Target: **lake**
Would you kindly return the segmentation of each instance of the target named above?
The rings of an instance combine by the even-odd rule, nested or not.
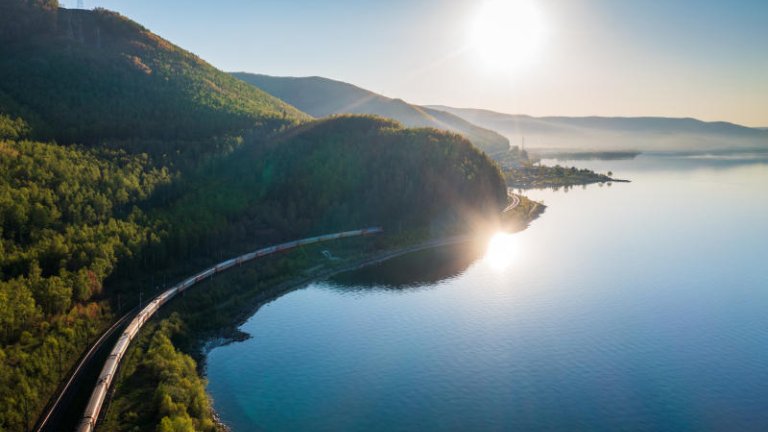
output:
[[[240,328],[252,338],[213,349],[207,356],[208,390],[223,421],[237,431],[272,430],[455,430],[768,430],[768,160],[760,157],[730,157],[644,155],[628,161],[579,161],[571,163],[630,179],[633,183],[526,192],[530,198],[545,202],[549,209],[523,233],[495,236],[488,250],[477,253],[448,249],[415,254],[291,292],[262,307]]]

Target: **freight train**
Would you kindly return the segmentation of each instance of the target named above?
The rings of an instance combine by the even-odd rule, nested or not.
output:
[[[285,251],[306,245],[344,238],[377,234],[382,232],[381,226],[312,237],[271,246],[254,251],[219,263],[199,273],[188,278],[154,298],[143,308],[124,330],[104,364],[87,406],[78,427],[78,432],[90,432],[94,430],[102,407],[120,363],[130,344],[141,328],[154,314],[162,306],[180,293],[215,274],[229,269],[237,265],[271,254]]]

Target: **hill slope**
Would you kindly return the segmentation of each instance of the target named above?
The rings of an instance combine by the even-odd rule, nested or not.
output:
[[[195,190],[175,206],[168,219],[187,218],[203,237],[214,228],[205,225],[223,213],[227,220],[223,225],[242,236],[239,223],[254,224],[296,237],[310,233],[342,230],[365,225],[380,225],[389,231],[417,229],[438,224],[449,227],[464,226],[483,215],[496,215],[506,201],[506,189],[500,172],[491,160],[460,135],[431,129],[406,129],[393,120],[370,116],[336,116],[303,124],[286,132],[267,147],[243,148],[207,171],[191,189]],[[222,233],[216,233],[217,238],[227,237]],[[227,188],[218,187],[221,183],[228,184]],[[238,215],[248,215],[247,220]]]
[[[161,274],[170,281],[220,257],[272,241],[362,225],[380,224],[410,240],[412,235],[464,228],[480,214],[495,215],[504,203],[507,192],[497,168],[462,136],[433,130],[408,130],[391,121],[371,118],[334,118],[316,121],[291,106],[217,69],[113,12],[60,10],[55,0],[1,0],[0,5],[0,402],[0,430],[30,430],[52,394],[88,345],[123,311],[138,303],[142,287],[156,287]],[[67,411],[82,412],[75,397]],[[184,400],[174,399],[174,413],[179,414]],[[220,142],[232,146],[221,152]]]
[[[408,127],[432,127],[462,134],[478,147],[490,155],[506,151],[509,145],[508,140],[494,132],[475,125],[455,115],[439,110],[409,104],[399,99],[392,99],[346,83],[320,77],[277,77],[245,73],[233,73],[234,76],[271,94],[316,117],[323,117],[335,114],[370,114],[394,119]]]
[[[310,118],[291,106],[216,69],[196,56],[159,37],[140,25],[113,12],[99,9],[93,11],[58,9],[55,1],[48,1],[49,8],[31,9],[23,0],[9,0],[3,4],[0,18],[0,113],[22,117],[30,123],[36,139],[55,139],[63,143],[77,142],[92,145],[108,140],[196,140],[249,130],[264,132]]]
[[[486,110],[457,108],[442,106],[432,106],[432,108],[445,110],[479,125],[495,130],[508,137],[513,144],[520,143],[524,136],[526,145],[531,148],[549,148],[607,150],[678,151],[736,150],[743,149],[768,148],[768,131],[751,128],[725,122],[708,122],[687,118],[640,117],[633,118],[607,117],[536,117],[506,114]]]
[[[177,209],[179,215],[197,226],[208,218],[205,212],[225,208],[241,207],[255,219],[280,228],[294,239],[312,233],[336,232],[347,227],[383,225],[387,237],[402,232],[400,238],[430,234],[437,235],[497,215],[506,202],[506,187],[494,164],[464,138],[455,134],[429,129],[408,130],[391,120],[365,116],[336,116],[308,123],[286,132],[271,145],[260,147],[243,147],[227,157],[217,160],[217,166],[207,171],[214,180],[232,182],[236,186],[216,189],[214,183],[203,178],[202,186]],[[290,275],[306,274],[306,268],[327,269],[331,266],[319,260],[320,250],[302,248],[301,252],[260,260],[256,268],[238,270],[233,276],[249,283],[241,285],[233,279],[186,293],[184,299],[169,307],[181,313],[160,324],[157,331],[151,327],[143,331],[123,360],[122,371],[132,371],[117,378],[115,390],[100,428],[112,431],[165,430],[164,425],[188,424],[188,430],[212,431],[214,423],[202,378],[197,376],[195,364],[186,353],[197,351],[195,345],[183,344],[183,340],[192,341],[201,334],[221,333],[221,329],[230,326],[228,317],[247,316],[255,297],[265,298],[266,288]],[[222,226],[243,238],[251,235],[247,232],[248,220],[235,218]],[[345,250],[339,242],[325,246],[347,259],[360,253],[359,247]],[[364,242],[366,248],[372,248],[386,236]]]

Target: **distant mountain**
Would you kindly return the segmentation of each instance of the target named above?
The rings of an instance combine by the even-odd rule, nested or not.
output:
[[[110,140],[199,140],[245,130],[266,131],[310,118],[293,107],[216,69],[198,57],[170,43],[138,24],[116,13],[104,10],[70,10],[59,8],[54,0],[47,0],[47,7],[20,0],[4,0],[0,6],[0,113],[23,118],[29,122],[35,138],[56,140],[61,143],[95,144]]]
[[[514,146],[524,142],[527,148],[543,148],[601,150],[679,151],[768,148],[768,131],[725,122],[705,122],[691,118],[631,117],[541,117],[505,114],[487,110],[458,108],[438,105],[429,108],[447,111],[471,122],[496,131],[508,137]]]
[[[509,147],[508,140],[495,132],[475,125],[464,119],[443,111],[410,104],[400,99],[392,99],[347,83],[320,77],[278,77],[246,73],[233,73],[234,76],[257,87],[315,117],[323,117],[335,114],[371,114],[394,119],[408,127],[431,127],[452,131],[463,135],[479,148],[491,155],[506,151]]]

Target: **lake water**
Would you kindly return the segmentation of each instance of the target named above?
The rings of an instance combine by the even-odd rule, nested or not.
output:
[[[698,157],[642,156],[632,161],[574,162],[633,182],[556,191],[528,191],[528,195],[549,205],[546,213],[524,232],[495,238],[491,253],[461,253],[451,250],[417,254],[289,293],[262,308],[241,327],[253,338],[214,349],[207,357],[208,389],[223,420],[236,431],[269,430],[456,430],[768,430],[768,161]]]

